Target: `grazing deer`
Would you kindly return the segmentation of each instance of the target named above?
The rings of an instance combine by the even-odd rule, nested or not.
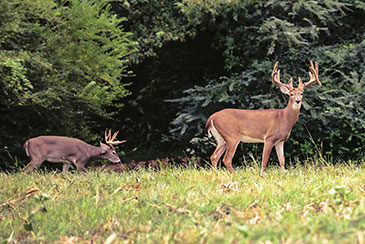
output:
[[[126,142],[126,140],[120,141],[115,141],[118,131],[111,136],[111,129],[109,132],[105,131],[105,140],[106,144],[100,142],[100,147],[96,147],[88,144],[81,140],[76,138],[57,136],[41,136],[27,140],[24,145],[25,153],[29,156],[31,160],[27,166],[23,168],[23,172],[27,172],[39,165],[45,160],[50,162],[59,163],[63,163],[63,171],[68,171],[69,167],[74,164],[79,172],[85,172],[86,170],[84,166],[90,159],[95,159],[100,158],[107,159],[115,163],[121,163],[120,159],[113,145],[117,145]]]
[[[215,113],[209,117],[205,127],[209,137],[213,135],[217,142],[217,146],[214,152],[210,158],[213,168],[216,168],[218,160],[226,150],[223,162],[230,172],[234,173],[232,166],[232,160],[239,142],[254,143],[264,143],[261,171],[260,175],[262,176],[272,150],[274,146],[282,169],[284,170],[285,161],[284,152],[284,143],[288,138],[293,127],[296,123],[298,119],[303,96],[304,88],[312,84],[317,83],[320,87],[322,85],[318,78],[318,64],[316,61],[314,66],[312,60],[310,63],[309,82],[303,83],[299,76],[299,86],[294,89],[291,77],[288,84],[284,84],[280,82],[280,70],[277,69],[278,62],[275,63],[272,75],[272,80],[274,84],[278,85],[282,93],[289,95],[288,105],[283,109],[248,110],[238,109],[224,109]]]

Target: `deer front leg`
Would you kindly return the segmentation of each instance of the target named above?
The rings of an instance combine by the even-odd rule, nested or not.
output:
[[[212,165],[212,166],[215,170],[217,168],[217,164],[220,158],[226,149],[226,142],[222,141],[224,142],[219,142],[214,152],[211,156],[210,158]]]
[[[63,172],[67,172],[69,169],[71,165],[67,163],[64,163],[63,166],[62,170]]]
[[[78,172],[83,172],[83,173],[87,172],[86,168],[84,167],[86,163],[87,162],[82,161],[79,161],[74,163],[76,165]]]
[[[263,176],[264,169],[265,169],[271,152],[273,147],[273,143],[268,141],[265,141],[264,146],[263,154],[262,159],[262,164],[260,176]]]
[[[43,161],[41,160],[31,160],[22,170],[23,173],[26,173],[32,170],[36,167],[40,165]]]
[[[234,174],[235,172],[232,166],[232,159],[234,155],[239,142],[240,141],[227,141],[227,150],[223,160],[223,162],[227,168],[230,172],[230,173]]]
[[[284,147],[284,141],[280,141],[282,142],[277,143],[275,146],[276,151],[278,159],[279,159],[280,165],[282,170],[285,170],[285,164]]]

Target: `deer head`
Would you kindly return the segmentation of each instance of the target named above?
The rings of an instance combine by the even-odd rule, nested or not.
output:
[[[280,82],[280,70],[278,70],[278,62],[275,63],[274,68],[272,74],[272,80],[274,84],[278,85],[282,93],[285,94],[289,95],[289,103],[293,104],[293,109],[298,110],[296,109],[300,109],[303,97],[304,88],[312,84],[316,83],[322,86],[322,85],[318,78],[318,64],[319,63],[315,62],[315,66],[311,60],[310,62],[310,68],[309,75],[310,79],[308,82],[304,83],[300,77],[298,77],[299,83],[298,87],[296,88],[293,87],[293,80],[291,76],[289,82],[290,83],[286,84]]]
[[[101,142],[100,143],[100,147],[102,148],[101,157],[107,159],[108,159],[114,162],[119,162],[120,160],[116,151],[114,147],[114,145],[118,145],[126,142],[126,140],[120,141],[115,141],[116,138],[119,132],[120,131],[115,132],[112,137],[111,134],[111,130],[107,131],[107,129],[104,134],[105,134],[105,144]]]

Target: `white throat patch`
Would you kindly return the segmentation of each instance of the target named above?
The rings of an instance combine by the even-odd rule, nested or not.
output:
[[[293,110],[300,110],[301,106],[301,103],[298,104],[294,102],[292,105]]]

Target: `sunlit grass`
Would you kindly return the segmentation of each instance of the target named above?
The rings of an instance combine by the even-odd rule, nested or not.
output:
[[[365,230],[365,177],[364,162],[359,165],[336,164],[336,166],[310,161],[304,166],[296,166],[285,172],[273,167],[269,167],[264,177],[259,177],[259,166],[239,168],[234,176],[225,170],[197,169],[193,164],[187,168],[169,167],[157,171],[149,170],[140,170],[121,173],[95,171],[85,174],[35,171],[26,175],[19,173],[0,173],[0,241],[66,241],[73,242],[94,241],[99,243],[107,240],[121,242],[154,243],[174,242],[181,243],[272,243],[324,243],[357,243],[363,241]]]

